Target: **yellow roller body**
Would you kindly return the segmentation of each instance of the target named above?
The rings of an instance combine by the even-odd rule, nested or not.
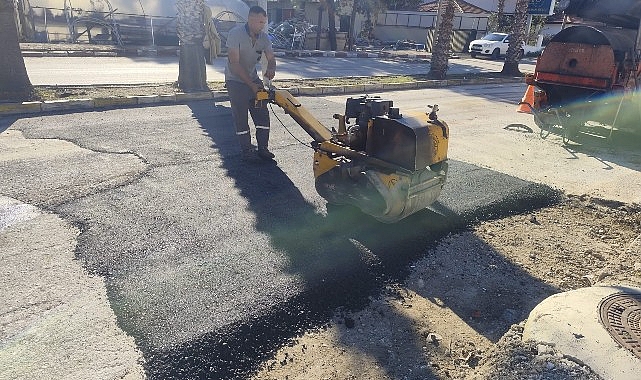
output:
[[[368,146],[364,156],[356,156],[348,158],[343,155],[332,157],[331,153],[317,151],[314,156],[314,170],[317,192],[329,202],[335,204],[351,204],[382,222],[389,223],[396,222],[430,205],[439,197],[447,176],[447,154],[449,129],[446,124],[441,122],[435,123],[428,120],[426,115],[416,115],[412,117],[397,119],[376,118],[369,128],[368,135]],[[388,167],[381,166],[371,160],[384,161]]]

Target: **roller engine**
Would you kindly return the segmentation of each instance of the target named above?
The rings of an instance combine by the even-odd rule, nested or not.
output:
[[[316,191],[331,204],[351,204],[380,221],[388,223],[395,222],[427,207],[437,199],[445,182],[447,173],[447,155],[449,132],[447,124],[439,120],[437,114],[438,106],[433,106],[431,112],[416,112],[410,115],[402,115],[399,109],[394,107],[392,101],[370,96],[351,97],[346,100],[345,113],[333,115],[338,121],[338,128],[327,129],[315,118],[287,91],[271,88],[257,93],[257,101],[269,101],[283,108],[313,139],[314,157],[313,166]]]

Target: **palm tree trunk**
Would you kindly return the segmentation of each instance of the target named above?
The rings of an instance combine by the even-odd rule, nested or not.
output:
[[[514,16],[514,21],[511,33],[510,41],[506,55],[505,62],[501,73],[504,75],[515,76],[521,75],[518,65],[518,60],[522,43],[526,32],[527,10],[529,0],[517,0]]]
[[[204,91],[208,89],[206,81],[206,72],[203,43],[204,33],[204,26],[202,22],[202,16],[205,4],[203,0],[176,0],[177,14],[177,32],[180,42],[179,71],[178,80],[178,84],[181,89],[186,92],[199,91]]]
[[[504,16],[505,0],[498,0],[497,7],[497,29],[493,31],[499,32],[503,32],[506,27],[505,24],[504,20]]]
[[[330,51],[336,51],[337,49],[336,33],[335,20],[336,15],[335,14],[335,4],[334,0],[326,0],[328,13],[328,24],[329,28],[328,35],[330,46]]]
[[[0,97],[0,101],[21,101],[30,100],[33,94],[33,87],[28,76],[20,48],[19,44],[15,9],[13,0],[0,0],[0,42],[0,49],[3,53],[0,56]]]
[[[349,51],[353,51],[355,47],[356,38],[355,31],[355,27],[354,27],[357,10],[357,5],[356,1],[358,0],[353,0],[352,3],[352,7],[350,17],[349,33],[348,38],[348,49]]]
[[[451,48],[452,34],[454,14],[454,0],[440,0],[445,2],[445,8],[441,15],[437,31],[436,41],[433,48],[430,69],[427,76],[432,79],[445,79],[448,67],[448,61]]]
[[[322,22],[324,6],[325,3],[322,0],[319,4],[318,9],[317,33],[316,35],[315,46],[315,50],[320,50],[321,33],[322,27]]]

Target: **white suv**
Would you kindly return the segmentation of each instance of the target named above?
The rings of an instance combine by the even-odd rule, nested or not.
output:
[[[489,56],[493,59],[497,59],[501,56],[504,56],[507,52],[510,35],[505,33],[490,33],[482,38],[471,42],[469,48],[469,52],[472,58],[476,58],[477,55],[482,55]],[[523,47],[519,50],[518,60],[522,57],[524,53]]]

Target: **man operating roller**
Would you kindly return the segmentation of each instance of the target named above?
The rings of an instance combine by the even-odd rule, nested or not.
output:
[[[257,107],[254,101],[257,91],[263,87],[262,83],[256,71],[256,65],[260,60],[263,53],[267,59],[267,66],[264,76],[270,80],[274,78],[276,62],[271,42],[264,30],[267,20],[266,10],[259,6],[252,6],[249,11],[247,23],[235,27],[229,31],[226,44],[228,51],[228,59],[225,71],[225,81],[231,105],[235,128],[242,151],[242,155],[245,160],[251,160],[255,157],[271,161],[275,155],[268,150],[270,123],[269,114],[265,102]],[[256,139],[258,150],[254,149],[251,143],[251,136],[248,121],[248,113],[250,114],[256,128]]]

